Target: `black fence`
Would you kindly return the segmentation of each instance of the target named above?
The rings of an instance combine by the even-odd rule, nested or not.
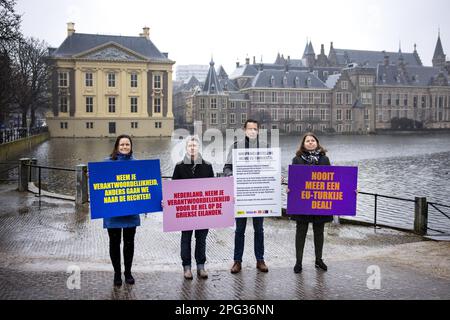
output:
[[[48,132],[48,128],[49,127],[46,126],[42,127],[36,127],[28,129],[26,128],[20,128],[4,129],[0,130],[0,144],[1,144],[14,141],[25,138],[31,136],[37,135],[43,133]]]

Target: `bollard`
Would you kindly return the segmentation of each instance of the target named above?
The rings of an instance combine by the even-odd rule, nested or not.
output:
[[[87,169],[87,165],[81,164],[76,166],[76,205],[81,205],[87,202],[88,202],[88,184]]]
[[[414,232],[420,235],[426,235],[427,231],[428,209],[427,201],[426,197],[415,197],[415,211],[414,228]]]
[[[34,167],[30,167],[30,181],[35,183],[38,182],[38,176],[37,171],[38,173],[38,168]],[[37,159],[32,157],[30,165],[37,166]]]
[[[23,158],[19,159],[19,181],[18,190],[21,192],[28,191],[29,173],[29,169],[30,159],[28,158]]]

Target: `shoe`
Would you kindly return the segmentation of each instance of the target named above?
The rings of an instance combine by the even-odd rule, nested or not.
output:
[[[185,266],[184,269],[184,278],[187,280],[192,280],[193,278],[193,277],[190,266]]]
[[[207,279],[208,277],[208,275],[205,269],[198,269],[197,272],[198,277],[202,279]]]
[[[265,263],[264,260],[259,260],[261,261],[257,261],[257,265],[256,266],[259,271],[263,272],[267,272],[269,271],[268,268]]]
[[[294,267],[294,273],[296,273],[297,274],[302,272],[302,264],[300,263],[296,263]]]
[[[322,269],[323,271],[327,271],[327,266],[323,261],[322,259],[316,259],[315,263],[315,267],[318,268]]]
[[[114,276],[114,286],[121,286],[122,284],[121,274],[119,273],[115,273]]]
[[[242,268],[241,262],[237,261],[235,261],[231,269],[231,273],[234,274],[236,274],[240,272]]]
[[[135,284],[135,281],[132,275],[131,274],[131,273],[127,274],[124,274],[125,278],[125,282],[128,284],[132,285]]]

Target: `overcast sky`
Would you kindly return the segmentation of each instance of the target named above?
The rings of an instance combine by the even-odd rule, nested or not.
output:
[[[144,26],[150,27],[150,38],[161,52],[169,52],[169,58],[180,64],[208,64],[212,55],[217,66],[222,63],[229,75],[233,71],[237,60],[243,63],[247,55],[252,61],[254,55],[259,63],[261,56],[264,62],[273,63],[278,52],[295,59],[301,59],[307,38],[311,39],[316,54],[320,53],[320,45],[325,43],[325,53],[328,54],[330,42],[334,42],[334,48],[383,51],[398,51],[400,41],[403,52],[413,52],[413,44],[417,42],[417,49],[424,65],[430,65],[440,27],[442,44],[448,60],[450,56],[450,0],[333,0],[310,1],[292,0],[251,0],[126,0],[18,0],[16,11],[23,14],[22,31],[26,36],[32,36],[44,40],[54,47],[58,47],[67,36],[67,22],[74,22],[76,32],[83,33],[138,36]]]

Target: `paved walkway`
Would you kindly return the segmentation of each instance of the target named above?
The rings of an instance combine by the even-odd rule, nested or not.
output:
[[[295,262],[295,223],[284,219],[269,218],[265,220],[265,258],[270,270],[267,274],[259,273],[255,267],[253,251],[253,227],[248,224],[242,274],[234,275],[228,273],[232,263],[234,228],[210,230],[207,240],[207,269],[210,275],[209,279],[188,281],[183,280],[179,252],[180,233],[162,233],[162,216],[158,214],[142,217],[142,225],[137,232],[133,271],[136,281],[134,286],[125,285],[115,289],[112,284],[113,273],[108,253],[108,236],[100,220],[90,220],[87,210],[76,210],[73,202],[42,198],[40,209],[37,197],[28,193],[17,193],[15,184],[0,184],[0,299],[167,299],[171,300],[248,299],[273,299],[277,300],[318,299],[450,299],[450,243],[429,241],[412,234],[388,229],[374,229],[361,226],[328,224],[325,230],[324,260],[329,266],[329,272],[322,272],[314,268],[314,252],[311,229],[308,234],[305,250],[304,267],[302,274],[294,274],[292,268]]]

